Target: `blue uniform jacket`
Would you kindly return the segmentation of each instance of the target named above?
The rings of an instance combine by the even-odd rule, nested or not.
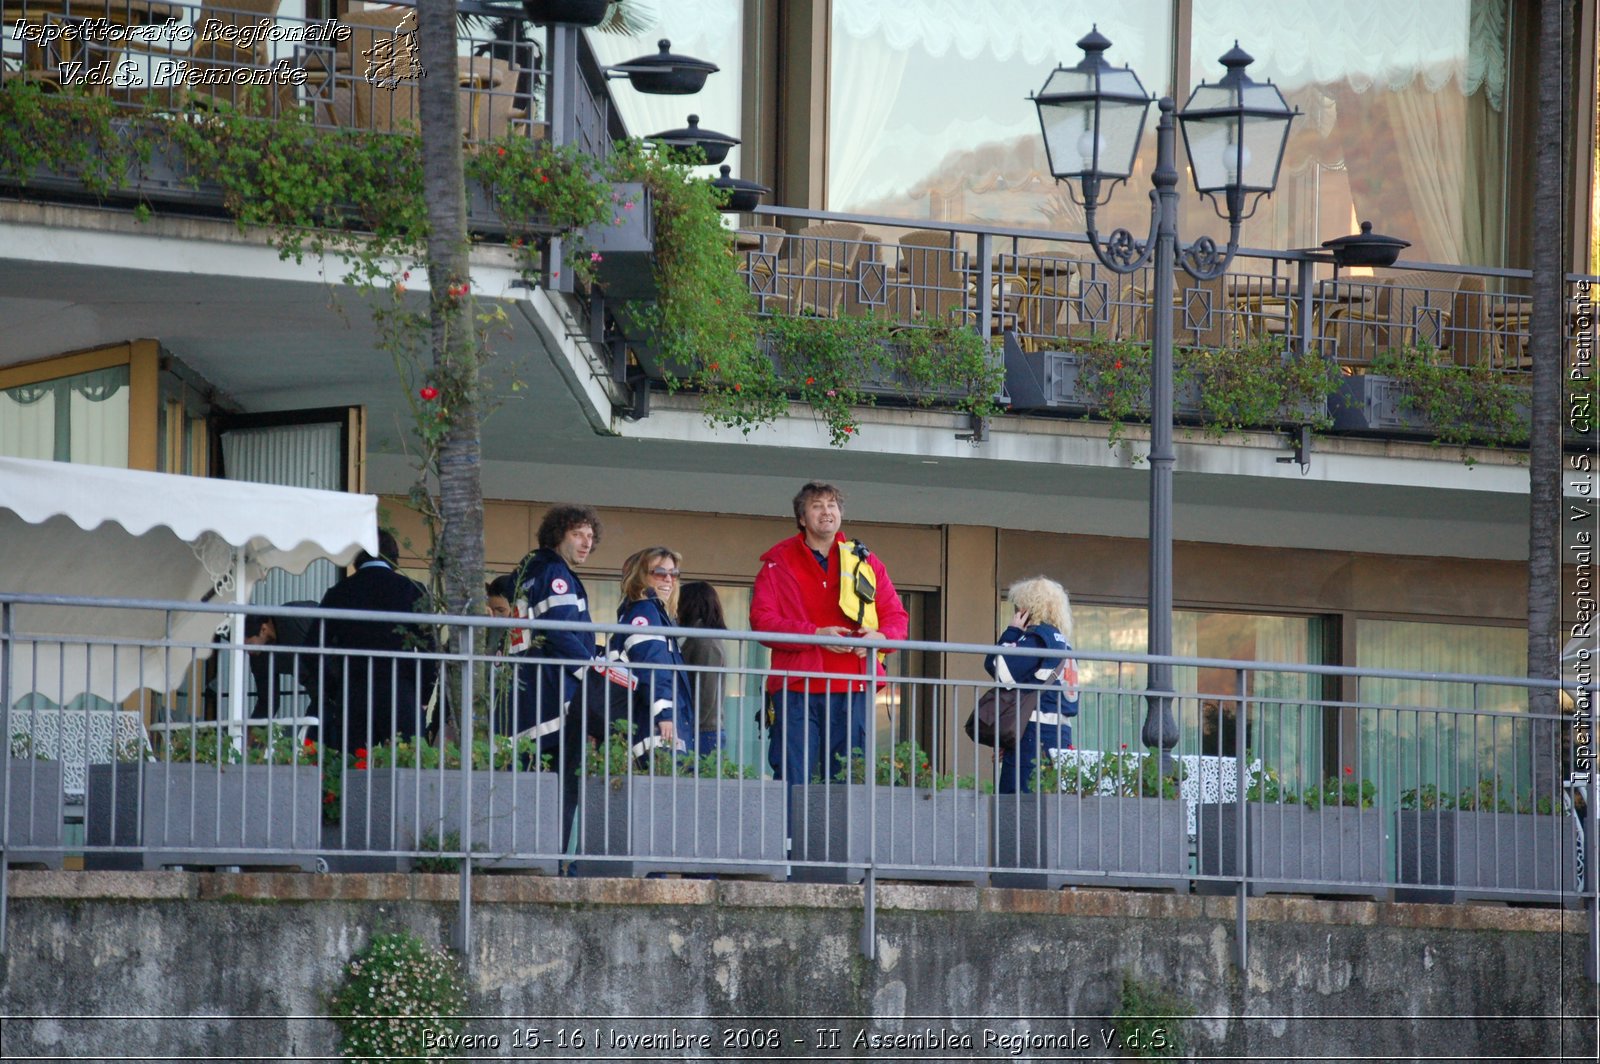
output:
[[[1041,727],[1064,726],[1079,712],[1076,663],[1069,655],[1071,648],[1060,630],[1043,623],[1030,626],[1025,630],[1009,625],[998,638],[999,645],[1059,650],[1060,656],[1035,656],[1004,654],[988,654],[984,663],[989,674],[1005,687],[1027,684],[1050,685],[1040,692],[1038,707],[1030,719]]]
[[[612,635],[609,646],[610,657],[627,662],[643,691],[648,692],[652,725],[668,719],[674,723],[676,740],[691,741],[695,734],[695,708],[692,688],[677,639],[651,631],[651,627],[672,626],[674,622],[652,590],[646,589],[646,598],[621,604],[617,623],[631,626],[631,632]],[[635,735],[636,742],[648,739],[647,735]]]
[[[518,668],[517,732],[541,738],[558,732],[566,703],[572,699],[577,686],[577,663],[593,659],[597,656],[592,634],[573,630],[534,630],[532,647],[520,656],[530,660],[553,663]],[[586,591],[581,581],[556,551],[540,548],[525,558],[519,568],[518,613],[525,604],[527,617],[534,620],[591,622]]]

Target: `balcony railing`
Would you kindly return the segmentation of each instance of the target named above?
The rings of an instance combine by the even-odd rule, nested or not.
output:
[[[1013,333],[1024,353],[1074,351],[1105,341],[1148,344],[1151,335],[1153,278],[1150,268],[1126,277],[1104,269],[1081,234],[767,208],[736,233],[742,271],[761,314],[872,318],[903,327],[955,319],[989,336]],[[1316,354],[1334,361],[1346,375],[1365,373],[1382,352],[1405,347],[1430,347],[1440,361],[1461,367],[1486,368],[1515,382],[1529,374],[1530,271],[1409,263],[1378,270],[1340,271],[1324,253],[1243,250],[1226,276],[1198,282],[1179,271],[1171,310],[1178,346],[1217,348],[1277,340],[1291,352]],[[1567,279],[1564,346],[1573,367],[1580,337],[1594,350],[1596,278],[1571,275]]]
[[[412,130],[418,127],[417,88],[423,72],[416,51],[415,14],[407,7],[356,11],[325,21],[278,14],[279,0],[225,0],[188,3],[159,0],[5,0],[0,38],[0,84],[21,82],[108,99],[130,110],[163,113],[216,110],[270,117],[300,110],[318,127],[386,132]],[[509,136],[543,137],[547,132],[544,48],[517,11],[463,3],[462,11],[506,20],[498,37],[483,29],[459,34],[455,78],[464,141],[474,143]]]
[[[81,609],[98,617],[121,610],[229,612],[230,606],[0,596],[0,706],[12,756],[1,762],[5,861],[56,866],[78,854],[89,867],[270,866],[356,870],[443,869],[469,857],[478,869],[641,874],[652,871],[858,881],[867,876],[1055,886],[1065,883],[1208,892],[1236,890],[1576,905],[1596,892],[1583,860],[1592,831],[1587,720],[1530,714],[1529,691],[1556,685],[1510,677],[1441,675],[1284,663],[1172,658],[1181,673],[1232,677],[1218,689],[1174,691],[1179,732],[1169,768],[1140,748],[1146,656],[1076,652],[1070,737],[1051,734],[1019,793],[992,793],[1005,762],[1020,753],[968,742],[963,727],[993,683],[899,674],[892,654],[877,693],[831,696],[852,702],[806,741],[804,778],[774,779],[784,744],[767,711],[769,686],[808,695],[828,689],[829,675],[773,671],[755,633],[721,632],[728,668],[623,661],[553,662],[508,653],[510,642],[556,628],[607,641],[638,628],[277,608],[277,632],[302,631],[299,644],[255,647],[87,638],[29,629],[29,603]],[[320,626],[326,618],[417,624],[416,650],[382,652],[328,648]],[[983,646],[905,641],[889,648],[942,656],[958,674],[982,673]],[[565,708],[542,703],[541,673],[588,676]],[[477,629],[479,650],[451,655],[431,637],[445,625]],[[684,687],[671,742],[653,726],[660,695]],[[241,661],[258,689],[240,705],[229,705],[230,668]],[[475,736],[474,755],[438,754],[445,736]],[[82,823],[80,840],[62,836],[65,821]],[[705,630],[659,630],[661,636],[706,636]]]

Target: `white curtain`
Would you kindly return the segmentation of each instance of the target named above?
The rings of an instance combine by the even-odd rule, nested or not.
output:
[[[128,460],[129,432],[129,369],[125,366],[116,366],[32,385],[20,386],[0,392],[0,456],[63,461],[126,468]]]
[[[1450,793],[1488,779],[1523,786],[1531,779],[1527,724],[1511,719],[1425,712],[1428,707],[1526,712],[1526,692],[1519,688],[1450,684],[1421,680],[1363,679],[1359,692],[1362,704],[1400,707],[1393,711],[1363,711],[1361,757],[1369,763],[1397,766],[1383,782],[1383,790],[1394,797],[1402,789],[1433,783]],[[1356,626],[1357,661],[1363,668],[1501,676],[1526,675],[1526,630],[1517,628],[1388,621],[1361,619]]]
[[[896,49],[881,38],[836,37],[833,43],[829,93],[828,136],[829,144],[827,201],[831,209],[849,211],[890,190],[888,186],[904,181],[904,177],[882,168],[874,150],[882,141],[891,114],[890,104],[898,94],[907,63],[907,52]]]
[[[0,455],[15,457],[47,460],[54,458],[55,416],[55,394],[52,388],[37,386],[26,386],[0,392]]]

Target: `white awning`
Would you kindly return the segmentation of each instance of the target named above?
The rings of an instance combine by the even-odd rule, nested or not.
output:
[[[134,599],[247,602],[254,583],[271,567],[300,572],[319,557],[347,564],[360,549],[377,552],[376,496],[43,461],[0,458],[0,592]],[[3,693],[11,704],[31,694],[60,705],[87,693],[117,703],[142,688],[168,692],[181,684],[194,659],[205,657],[222,615],[188,612],[163,612],[31,605],[13,610],[10,689]],[[164,639],[200,645],[193,655],[131,644]]]

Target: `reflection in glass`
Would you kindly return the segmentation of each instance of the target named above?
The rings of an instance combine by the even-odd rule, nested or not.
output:
[[[1280,772],[1291,786],[1303,787],[1321,779],[1323,713],[1313,703],[1320,699],[1320,680],[1305,675],[1261,670],[1246,676],[1246,750]],[[1321,663],[1321,618],[1175,610],[1173,622],[1174,654],[1180,656],[1309,664]],[[1109,751],[1144,749],[1139,735],[1145,716],[1145,668],[1141,665],[1079,660],[1080,718],[1074,729],[1075,745],[1082,749]],[[1179,753],[1232,756],[1238,723],[1239,670],[1228,668],[1187,668],[1173,669],[1181,734]],[[1088,651],[1141,654],[1147,650],[1146,612],[1143,608],[1074,604],[1073,646]],[[1002,603],[1000,625],[1009,621],[1008,605]]]
[[[958,4],[947,0],[886,4],[876,0],[833,0],[830,42],[828,210],[946,221],[969,221],[1081,232],[1082,215],[1050,176],[1036,109],[1028,101],[1058,63],[1075,64],[1082,56],[1075,42],[1095,24],[1113,43],[1106,60],[1115,66],[1131,65],[1153,94],[1169,91],[1171,5],[1142,0],[1107,7],[1074,0],[1051,5],[1048,19],[1023,17],[1036,6],[988,0]],[[1152,118],[1129,185],[1141,193],[1114,197],[1103,227],[1132,226],[1142,235],[1148,226],[1147,177],[1155,156]]]
[[[1526,689],[1390,679],[1364,678],[1359,691],[1362,702],[1408,708],[1362,717],[1361,743],[1364,760],[1382,757],[1391,768],[1380,789],[1389,800],[1410,788],[1432,784],[1451,796],[1487,783],[1507,800],[1532,783],[1531,729],[1528,721],[1511,716],[1494,717],[1430,712],[1409,707],[1436,707],[1518,714],[1527,712]],[[1356,650],[1363,667],[1433,673],[1508,676],[1526,675],[1527,632],[1518,628],[1361,619],[1356,623]]]
[[[690,113],[699,115],[703,127],[739,137],[742,122],[741,93],[743,5],[741,0],[654,0],[653,4],[640,6],[641,13],[657,15],[656,23],[636,34],[623,35],[586,31],[590,43],[602,65],[618,65],[641,56],[657,54],[659,39],[671,39],[671,52],[713,62],[721,69],[710,76],[702,90],[695,95],[649,95],[634,90],[625,80],[614,81],[609,88],[629,134],[636,137],[685,127]],[[733,148],[726,160],[734,176],[740,176],[740,148]],[[697,171],[709,177],[717,176],[715,168],[707,167]]]
[[[1249,71],[1256,80],[1271,78],[1305,115],[1293,124],[1277,193],[1245,227],[1243,243],[1254,247],[1299,248],[1356,231],[1360,219],[1372,219],[1375,229],[1411,240],[1407,258],[1454,264],[1502,265],[1509,10],[1507,0],[1419,0],[1400,15],[1393,4],[1375,0],[1342,0],[1336,18],[1328,17],[1326,4],[1303,0],[1268,5],[1232,0],[1195,0],[1190,55],[1192,84],[1220,76],[1215,60],[1238,39],[1256,61]],[[1197,232],[1224,235],[1224,226],[1197,210],[1188,212]]]

